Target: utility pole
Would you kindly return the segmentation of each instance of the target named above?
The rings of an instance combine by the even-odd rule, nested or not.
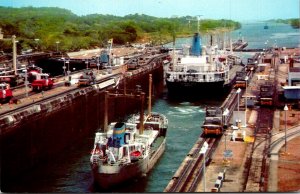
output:
[[[17,75],[17,70],[16,63],[17,57],[16,44],[17,40],[16,42],[16,36],[14,35],[12,36],[13,50],[13,63],[14,75]]]
[[[4,39],[3,38],[2,28],[0,28],[0,40]]]
[[[203,192],[206,192],[206,185],[205,174],[206,158],[205,156],[208,148],[208,142],[207,144],[206,140],[201,148],[200,152],[199,153],[199,154],[203,154]]]
[[[12,52],[13,56],[13,63],[14,75],[17,75],[17,51],[16,44],[18,41],[16,40],[16,36],[14,35],[13,34],[11,38],[12,44],[13,49],[12,47],[13,53]],[[10,40],[7,38],[3,38],[3,35],[1,27],[0,30],[0,40]]]

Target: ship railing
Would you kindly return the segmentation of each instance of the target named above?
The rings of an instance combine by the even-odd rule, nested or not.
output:
[[[191,73],[186,71],[175,71],[177,70],[170,72],[168,72],[168,74],[172,75],[176,74],[175,75],[179,74],[177,75],[196,75],[211,74],[221,74],[225,72],[229,71],[229,68],[224,68],[226,69],[218,70],[203,70]]]
[[[167,79],[168,81],[173,82],[215,82],[222,81],[225,79],[219,78],[203,79],[192,78],[192,79],[176,78],[171,78]]]

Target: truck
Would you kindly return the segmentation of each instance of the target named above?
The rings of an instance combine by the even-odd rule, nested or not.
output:
[[[9,84],[5,83],[0,83],[0,102],[1,104],[9,102],[13,97],[13,94],[11,89],[10,88]]]
[[[92,70],[90,69],[85,69],[83,73],[78,80],[78,85],[79,87],[83,86],[87,86],[91,85],[95,83],[96,78]]]
[[[49,74],[43,73],[37,73],[36,75],[35,73],[36,79],[31,83],[32,91],[41,91],[48,90],[52,88],[54,83],[53,79],[49,78]]]

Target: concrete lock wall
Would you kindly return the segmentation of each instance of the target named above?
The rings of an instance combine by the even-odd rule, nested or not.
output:
[[[43,163],[51,161],[51,158],[61,153],[72,146],[76,146],[76,142],[93,135],[99,128],[103,129],[104,111],[104,91],[96,91],[89,89],[86,94],[75,97],[62,102],[49,102],[48,106],[53,108],[50,110],[42,107],[40,112],[24,117],[12,126],[8,126],[4,129],[6,133],[1,135],[1,180],[18,176],[22,173]],[[147,72],[143,72],[126,79],[126,89],[134,89],[137,85],[141,85],[141,90],[148,94],[148,85],[149,73],[153,73],[153,82],[155,93],[158,94],[162,92],[163,88],[163,70],[162,66]],[[119,120],[130,114],[139,110],[141,104],[131,99],[115,99],[109,101],[108,122]],[[123,89],[124,84],[122,79],[119,88]],[[147,99],[145,99],[145,108],[147,104]]]

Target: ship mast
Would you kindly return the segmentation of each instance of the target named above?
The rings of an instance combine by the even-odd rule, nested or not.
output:
[[[197,18],[197,25],[198,29],[197,30],[200,35],[200,17],[204,15],[198,15]]]
[[[109,91],[105,91],[105,97],[104,114],[104,132],[107,132],[108,128],[108,102],[109,98],[128,98],[137,99],[141,101],[140,116],[139,134],[143,134],[144,128],[144,103],[145,93],[143,92],[132,93],[128,94],[124,92],[125,93],[109,93]]]
[[[190,25],[190,21],[197,21],[197,31],[199,35],[200,33],[200,17],[204,15],[197,15],[197,19],[187,19],[189,22]]]

